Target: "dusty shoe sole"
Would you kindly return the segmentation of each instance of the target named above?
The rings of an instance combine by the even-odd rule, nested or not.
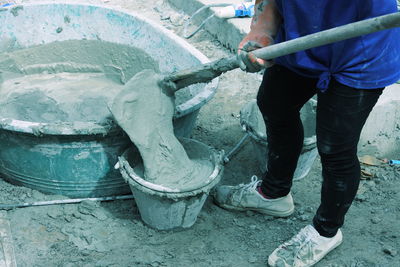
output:
[[[217,205],[222,208],[229,210],[242,211],[254,211],[267,215],[278,217],[287,217],[291,215],[294,211],[294,205],[290,210],[284,211],[275,211],[262,209],[252,208],[243,208],[220,203],[214,201],[216,205]]]

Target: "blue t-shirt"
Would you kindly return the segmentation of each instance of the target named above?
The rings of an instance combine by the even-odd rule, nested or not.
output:
[[[319,78],[317,87],[322,90],[326,90],[332,77],[341,83],[354,88],[366,89],[381,88],[396,82],[400,77],[400,28],[395,28],[355,38],[277,58],[275,62],[288,68],[303,76]],[[397,12],[396,0],[276,0],[277,5],[283,19],[282,24],[276,38],[276,43],[282,42],[313,33],[350,23],[390,13]]]

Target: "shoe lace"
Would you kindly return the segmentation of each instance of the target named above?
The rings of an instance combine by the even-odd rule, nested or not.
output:
[[[284,248],[286,253],[291,252],[292,257],[287,257],[287,259],[292,259],[294,262],[294,257],[300,258],[301,257],[305,257],[303,256],[308,255],[312,257],[312,253],[313,245],[317,243],[312,239],[316,236],[310,231],[309,227],[305,227],[296,235],[291,239],[283,244],[282,247]]]
[[[239,189],[235,192],[239,194],[233,194],[240,200],[245,192],[253,190],[256,190],[257,187],[260,182],[261,182],[256,175],[253,175],[251,178],[251,182],[247,184],[238,184],[240,185],[236,186],[236,189]]]

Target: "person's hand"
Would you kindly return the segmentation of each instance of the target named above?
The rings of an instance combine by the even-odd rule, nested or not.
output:
[[[255,13],[252,20],[249,33],[244,38],[239,45],[238,50],[238,61],[241,69],[248,72],[257,72],[272,65],[272,61],[268,61],[258,58],[251,52],[258,49],[268,46],[274,43],[274,38],[282,22],[282,19],[276,5],[275,0],[256,0],[254,9]]]
[[[254,54],[248,53],[257,49],[265,47],[274,43],[273,38],[268,34],[264,32],[255,31],[251,31],[247,36],[246,35],[239,45],[238,50],[238,59],[240,68],[244,71],[249,72],[257,72],[264,68],[270,67],[273,63],[272,61],[268,61],[258,58]]]

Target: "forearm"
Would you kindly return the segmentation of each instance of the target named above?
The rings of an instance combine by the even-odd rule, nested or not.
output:
[[[239,65],[242,70],[250,72],[256,72],[271,65],[271,62],[258,58],[253,54],[248,52],[273,44],[276,35],[282,21],[281,16],[277,8],[275,0],[256,0],[254,16],[253,16],[250,28],[250,32],[245,36],[238,46],[239,56]]]
[[[252,19],[251,26],[251,30],[262,31],[267,33],[274,38],[282,21],[281,16],[277,8],[275,0],[256,0],[255,7],[255,13]]]

